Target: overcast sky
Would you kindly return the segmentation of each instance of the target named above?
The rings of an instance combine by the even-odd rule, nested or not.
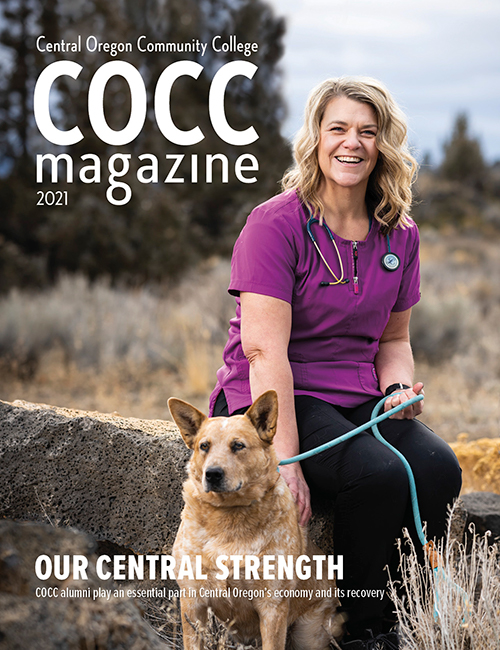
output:
[[[420,156],[430,151],[434,164],[440,160],[443,142],[450,133],[455,116],[460,110],[468,113],[472,134],[479,137],[485,157],[491,162],[500,159],[500,0],[268,0],[278,14],[287,17],[287,31],[282,65],[284,72],[284,92],[290,113],[284,127],[284,135],[291,138],[301,125],[303,109],[309,91],[317,83],[329,77],[344,75],[366,75],[376,77],[385,83],[407,115],[410,129],[410,140]]]

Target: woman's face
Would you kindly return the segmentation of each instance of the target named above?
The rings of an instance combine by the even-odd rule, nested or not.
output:
[[[343,187],[366,189],[368,179],[376,164],[379,152],[376,145],[376,137],[378,128],[376,114],[370,105],[341,96],[333,99],[328,104],[320,125],[320,138],[318,146],[318,162],[326,182]]]

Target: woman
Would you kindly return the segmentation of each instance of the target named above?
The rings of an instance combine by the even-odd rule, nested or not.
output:
[[[287,458],[331,440],[369,420],[373,405],[386,394],[385,410],[423,392],[423,383],[413,381],[414,368],[409,336],[410,308],[419,301],[418,229],[408,215],[416,163],[408,150],[404,117],[383,85],[369,78],[340,78],[325,81],[313,90],[306,106],[305,121],[294,146],[295,164],[283,179],[284,192],[254,209],[234,247],[229,291],[236,297],[236,317],[232,319],[222,367],[211,400],[212,415],[240,414],[264,391],[274,387],[279,397],[279,418],[275,446],[279,458]],[[338,585],[346,594],[341,603],[348,617],[343,647],[354,650],[372,647],[376,637],[379,648],[398,648],[389,599],[347,597],[347,591],[384,589],[387,581],[386,565],[397,568],[395,540],[407,526],[419,547],[412,518],[407,476],[402,463],[367,431],[304,462],[281,467],[281,472],[296,500],[303,526],[311,515],[309,489],[331,500],[335,521],[335,554],[344,555],[344,578]],[[458,495],[461,486],[460,469],[451,448],[414,417],[421,413],[423,402],[416,402],[380,425],[381,434],[407,457],[415,473],[421,513],[430,539],[444,535],[447,505]]]

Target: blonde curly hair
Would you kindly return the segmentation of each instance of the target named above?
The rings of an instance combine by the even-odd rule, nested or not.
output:
[[[410,152],[407,140],[407,127],[405,117],[384,85],[377,80],[366,77],[341,77],[326,80],[314,88],[310,94],[305,109],[304,123],[294,140],[294,152],[295,164],[285,172],[281,184],[283,190],[298,189],[301,199],[312,208],[312,213],[322,218],[324,213],[324,207],[317,193],[323,176],[318,161],[317,149],[320,138],[320,126],[327,106],[332,99],[341,96],[370,105],[377,115],[378,127],[376,142],[379,153],[376,165],[369,179],[366,196],[367,207],[383,227],[384,234],[399,226],[404,227],[410,225],[408,217],[412,201],[411,187],[416,178],[418,164]]]

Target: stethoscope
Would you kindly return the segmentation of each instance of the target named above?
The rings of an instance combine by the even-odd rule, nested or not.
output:
[[[311,225],[314,223],[319,223],[319,219],[315,218],[312,214],[309,206],[307,206],[310,216],[307,222],[306,226],[308,234],[315,248],[335,281],[328,283],[322,282],[320,286],[329,286],[348,283],[349,279],[344,277],[344,270],[341,256],[334,238],[333,234],[327,224],[323,222],[324,227],[325,227],[335,249],[339,261],[340,273],[340,278],[335,274],[324,257],[312,232]],[[387,252],[381,258],[381,266],[388,271],[396,271],[400,265],[400,259],[397,254],[391,251],[389,234],[386,235],[387,245]],[[370,228],[372,219],[370,214]]]

